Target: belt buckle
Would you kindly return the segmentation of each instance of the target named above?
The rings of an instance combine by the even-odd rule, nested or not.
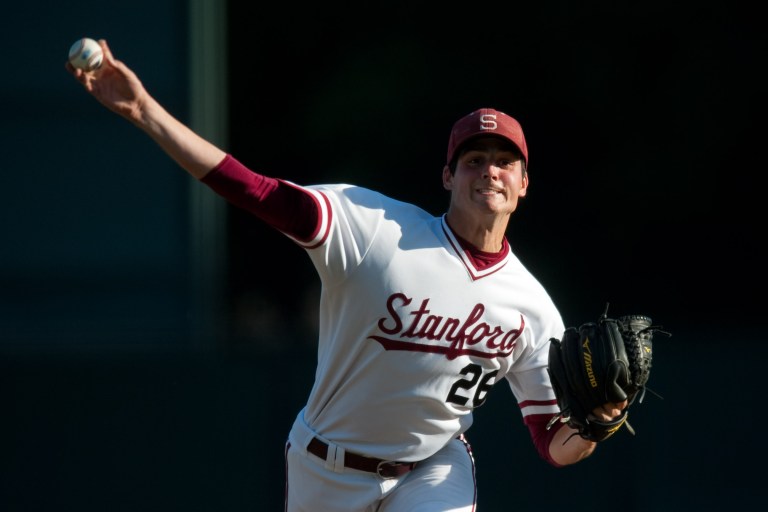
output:
[[[399,474],[394,470],[402,464],[397,462],[392,461],[388,461],[382,460],[377,464],[376,471],[379,476],[384,479],[390,479],[395,478]],[[383,470],[384,471],[388,469],[392,470],[393,472],[389,474],[384,474]]]

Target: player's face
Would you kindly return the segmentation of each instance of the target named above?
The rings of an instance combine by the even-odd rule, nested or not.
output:
[[[443,173],[443,180],[445,188],[451,191],[450,211],[454,214],[467,215],[484,215],[509,216],[516,208],[520,197],[524,197],[527,191],[528,181],[527,175],[523,176],[522,160],[516,151],[509,146],[509,142],[495,137],[484,137],[474,141],[460,154],[454,175],[446,168]]]

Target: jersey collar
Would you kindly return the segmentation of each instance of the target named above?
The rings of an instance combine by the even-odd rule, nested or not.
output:
[[[509,260],[510,254],[510,246],[505,236],[502,242],[502,249],[496,256],[479,250],[467,242],[462,243],[462,239],[453,232],[447,222],[445,213],[441,219],[442,228],[446,236],[453,251],[463,264],[472,280],[477,280],[492,274],[504,267]]]

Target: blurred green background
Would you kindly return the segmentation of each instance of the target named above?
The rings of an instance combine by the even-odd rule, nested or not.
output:
[[[67,49],[79,37],[105,38],[167,109],[256,170],[299,183],[349,182],[368,186],[440,214],[448,203],[440,179],[450,125],[460,116],[485,105],[506,111],[524,124],[530,152],[530,192],[513,218],[509,234],[513,249],[548,289],[569,325],[592,321],[610,301],[612,314],[647,314],[674,334],[656,337],[652,390],[631,415],[637,436],[621,432],[580,465],[554,470],[537,457],[507,387],[496,387],[469,432],[478,464],[479,510],[587,510],[609,498],[629,512],[726,507],[754,510],[762,502],[760,462],[767,453],[762,441],[762,362],[766,359],[763,158],[766,35],[759,15],[738,3],[491,2],[447,8],[414,2],[258,5],[248,1],[144,0],[116,5],[88,0],[76,4],[34,2],[5,6],[0,39],[7,50],[0,96],[3,160],[0,176],[0,511],[282,510],[284,439],[313,382],[317,280],[307,256],[289,240],[227,205],[185,174],[143,134],[96,103],[64,70]]]

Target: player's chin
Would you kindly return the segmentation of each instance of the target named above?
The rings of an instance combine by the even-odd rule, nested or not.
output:
[[[507,215],[511,213],[516,209],[517,203],[516,201],[510,201],[501,195],[499,193],[497,196],[493,197],[485,195],[478,195],[475,202],[488,213],[498,215]]]

